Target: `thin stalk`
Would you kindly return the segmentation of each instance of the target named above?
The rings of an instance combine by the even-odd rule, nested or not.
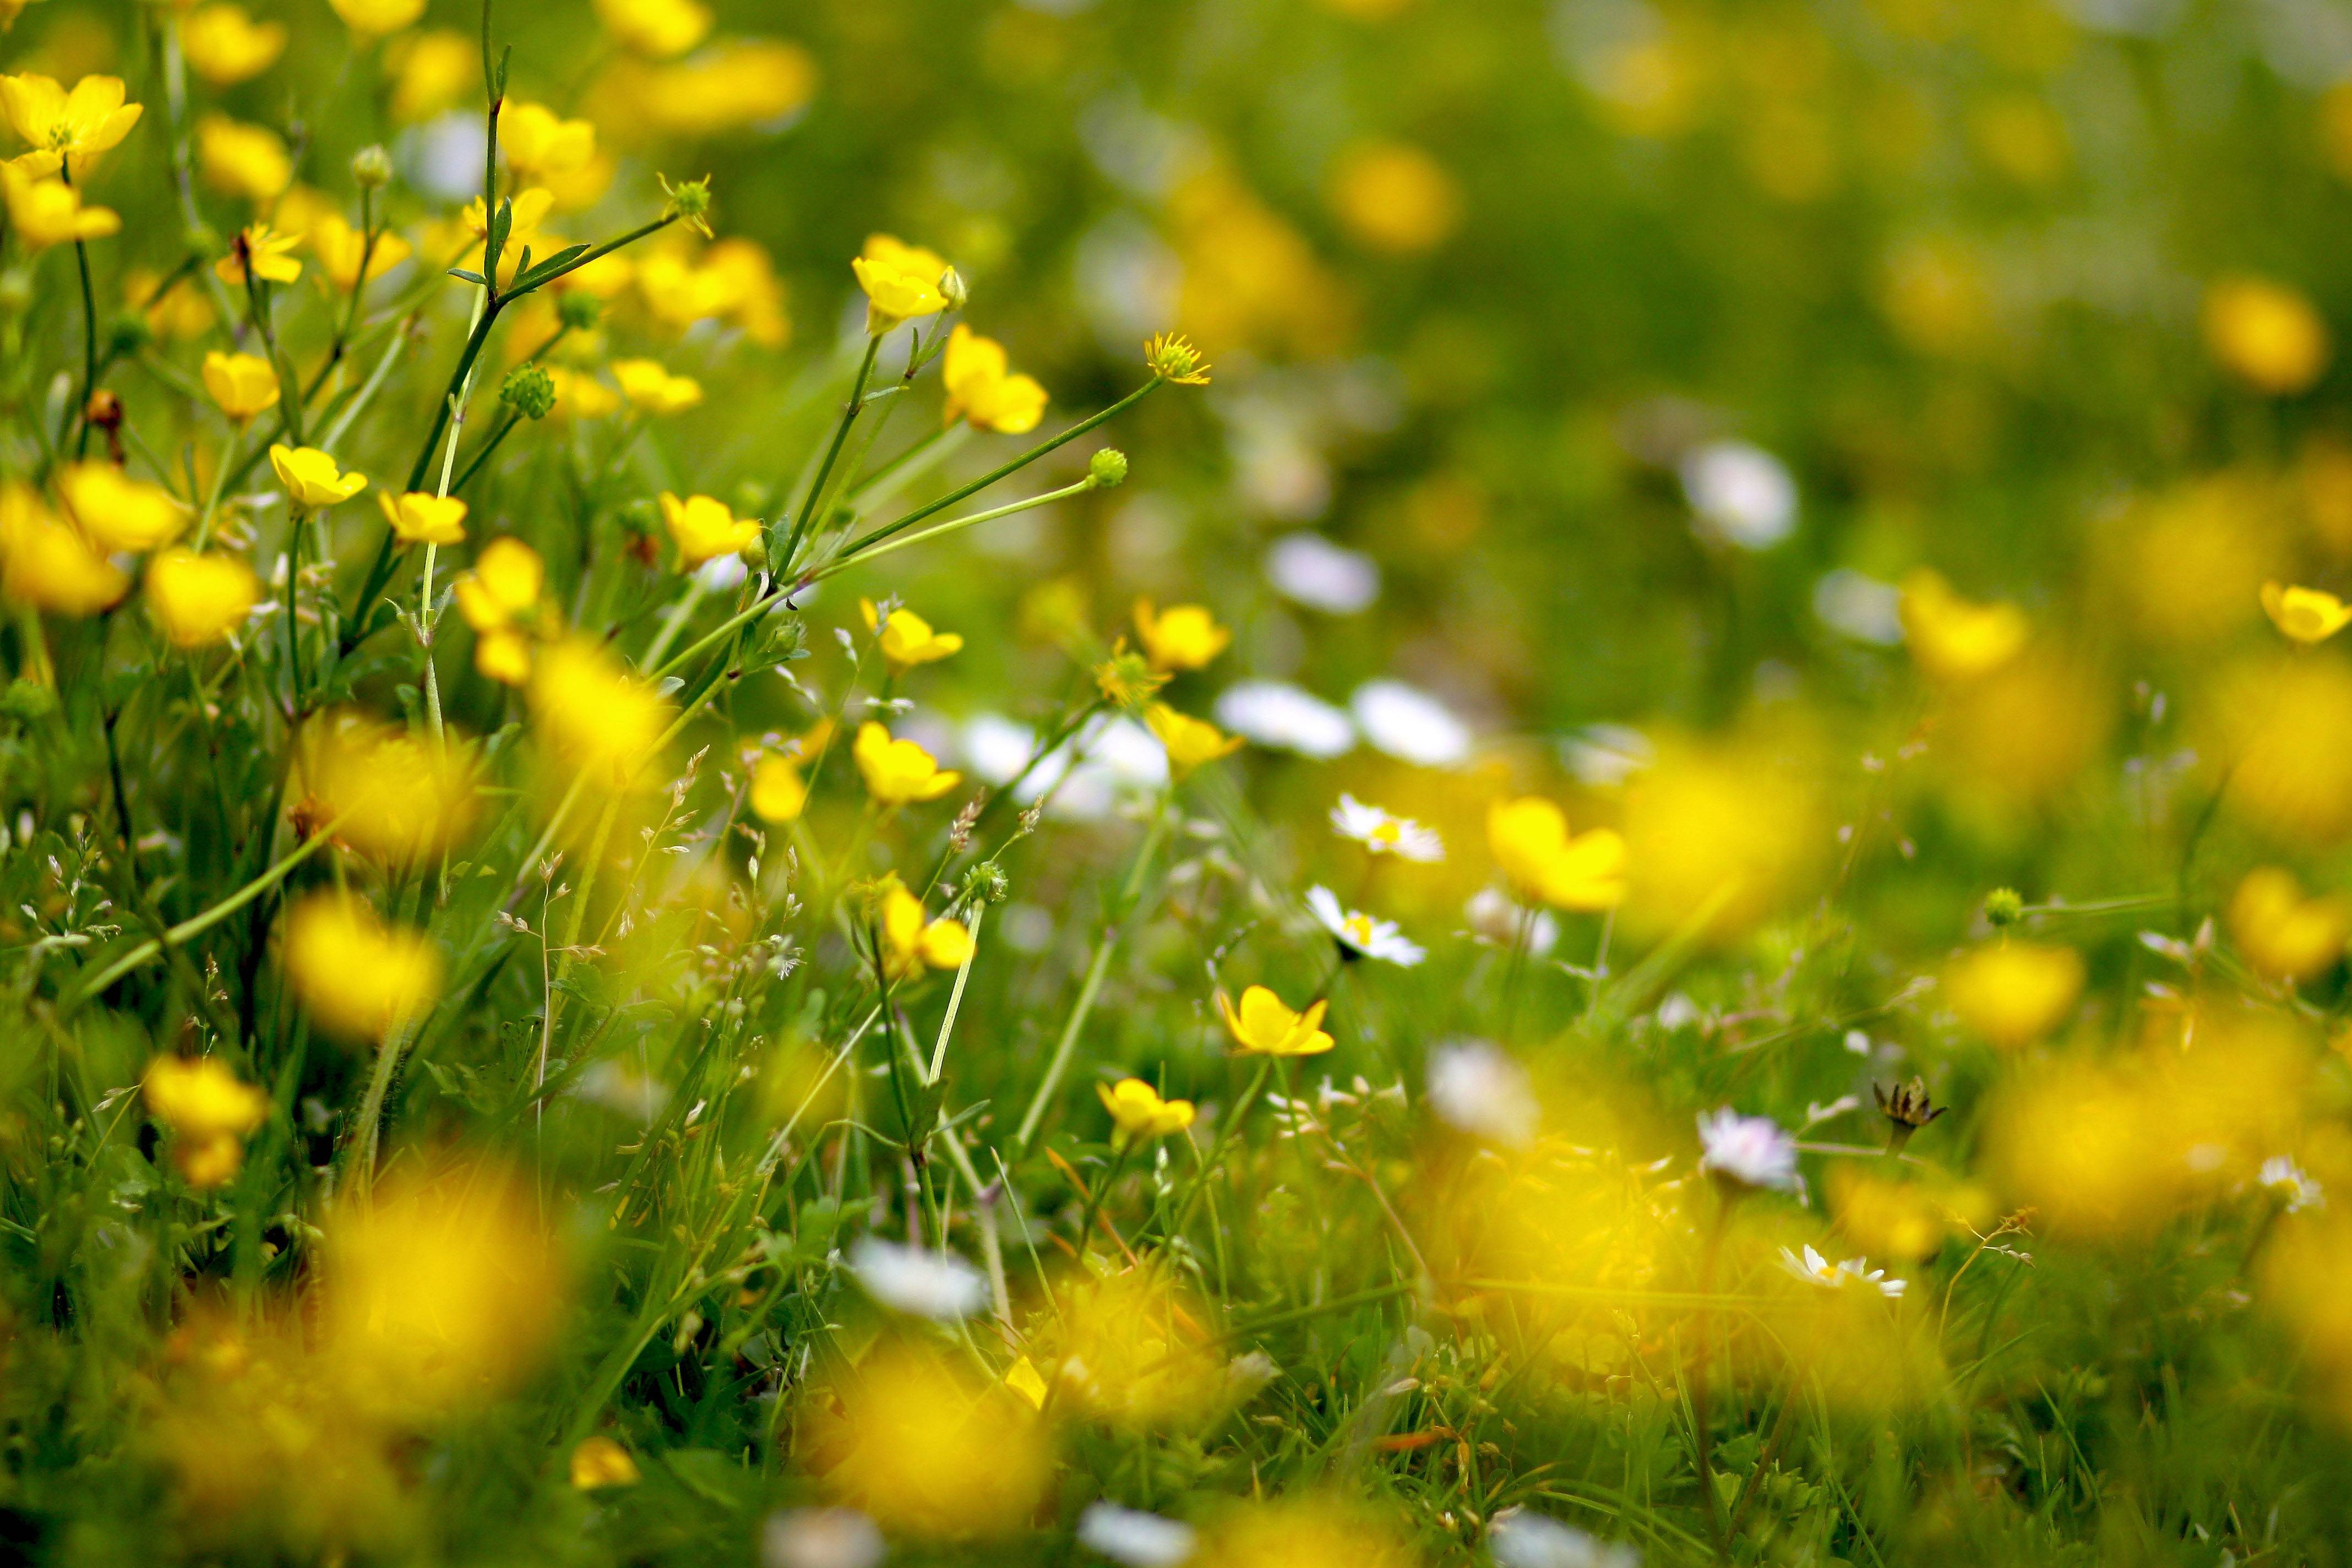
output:
[[[781,557],[782,574],[789,577],[801,546],[809,534],[811,524],[846,438],[863,409],[865,394],[876,363],[883,334],[870,334],[848,397],[838,419],[825,452],[794,517],[788,541]]]
[[[861,565],[900,549],[910,547],[989,521],[1063,500],[1100,488],[1091,475],[1071,485],[997,508],[953,519],[921,531],[887,541],[853,558],[846,552],[806,575],[805,584],[821,582],[854,565]]]

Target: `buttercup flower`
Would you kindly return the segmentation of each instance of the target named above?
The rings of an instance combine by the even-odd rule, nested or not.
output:
[[[1963,681],[1983,676],[2011,661],[2024,647],[2031,626],[2016,605],[2001,602],[1978,604],[1957,595],[1939,574],[1924,569],[1908,574],[1902,586],[1897,613],[1914,660],[1931,676],[1948,681]]]
[[[510,101],[500,110],[499,120],[499,147],[519,183],[537,185],[551,177],[573,174],[589,163],[595,154],[595,127],[584,119],[564,120],[541,103]]]
[[[305,898],[287,917],[283,961],[290,983],[322,1027],[352,1038],[379,1040],[430,1005],[441,992],[442,964],[439,950],[424,933],[386,926],[369,905],[353,895],[328,892]]]
[[[1150,704],[1144,714],[1146,724],[1166,751],[1171,774],[1181,779],[1206,763],[1237,752],[1244,743],[1243,737],[1223,735],[1213,724],[1183,714],[1162,703]]]
[[[560,366],[551,366],[546,369],[555,395],[554,413],[573,419],[593,419],[602,417],[618,410],[622,402],[621,396],[590,374]]]
[[[998,342],[978,335],[960,322],[950,334],[942,363],[942,383],[946,392],[945,420],[950,424],[961,417],[975,428],[1006,434],[1023,434],[1037,426],[1048,399],[1045,388],[1031,376],[1009,374],[1006,353]]]
[[[1355,841],[1374,856],[1391,855],[1398,858],[1432,864],[1444,858],[1443,842],[1434,831],[1412,819],[1397,817],[1379,807],[1363,804],[1343,792],[1328,816],[1334,831],[1343,837]]]
[[[2284,586],[2273,581],[2263,584],[2260,599],[2266,613],[2278,630],[2296,644],[2308,647],[2328,639],[2352,621],[2352,608],[2332,593],[2297,586]]]
[[[282,138],[266,127],[241,123],[219,114],[206,114],[198,120],[195,130],[198,164],[207,184],[223,193],[257,204],[269,202],[287,191],[294,177],[294,168]]]
[[[144,594],[151,615],[171,643],[184,649],[204,647],[224,639],[246,621],[260,596],[260,584],[244,562],[225,555],[197,552],[176,547],[157,554],[146,569]]]
[[[404,542],[453,545],[461,542],[466,536],[463,524],[468,510],[467,502],[456,497],[442,498],[427,492],[407,492],[395,499],[387,491],[378,491],[379,505],[394,534]]]
[[[1868,1288],[1891,1300],[1903,1297],[1906,1281],[1886,1279],[1885,1268],[1870,1269],[1864,1258],[1849,1258],[1832,1265],[1810,1243],[1802,1247],[1801,1255],[1784,1247],[1779,1250],[1781,1267],[1800,1279],[1831,1289],[1843,1289],[1850,1285]]]
[[[2072,949],[2002,940],[1977,949],[1956,961],[1946,973],[1944,992],[1948,1004],[1963,1023],[1997,1047],[2011,1050],[2030,1044],[2057,1028],[2070,1016],[2085,980],[2082,957]]]
[[[1328,1003],[1318,999],[1302,1012],[1293,1012],[1272,989],[1255,984],[1244,989],[1237,1008],[1221,990],[1216,994],[1216,1006],[1237,1047],[1244,1053],[1284,1057],[1315,1055],[1333,1049],[1335,1037],[1319,1028]]]
[[[2217,279],[2206,292],[2201,321],[2208,350],[2221,365],[2258,392],[2272,395],[2289,395],[2307,390],[2326,370],[2333,352],[2327,325],[2306,297],[2294,289],[2265,279],[2242,276]]]
[[[364,257],[367,279],[373,280],[395,268],[413,253],[411,243],[394,231],[383,230],[375,234],[372,247],[365,232],[352,226],[339,214],[330,212],[310,224],[305,236],[323,271],[337,289],[347,293],[361,283],[360,270]]]
[[[870,721],[861,724],[853,745],[853,755],[870,795],[884,807],[935,800],[955,788],[962,777],[959,772],[940,769],[930,753],[914,741],[892,738],[882,723]]]
[[[2352,938],[2352,904],[2341,896],[2306,897],[2293,873],[2278,867],[2256,868],[2243,879],[2227,908],[2227,927],[2240,952],[2257,972],[2273,980],[2309,981],[2326,971],[2345,955],[2347,938]]]
[[[159,486],[131,478],[108,462],[89,461],[68,464],[58,471],[58,487],[68,512],[91,540],[110,552],[144,552],[155,549],[175,539],[189,521],[189,510]]]
[[[394,82],[389,111],[396,123],[410,124],[431,118],[481,85],[478,41],[452,29],[434,29],[393,40],[384,50],[383,62]]]
[[[207,352],[202,366],[202,378],[206,390],[222,412],[241,426],[257,415],[277,405],[282,394],[275,368],[265,359],[246,353],[226,353],[216,350]]]
[[[673,718],[672,707],[650,685],[622,668],[600,644],[575,636],[555,643],[531,662],[528,694],[535,730],[555,756],[567,765],[588,770],[602,784],[617,789],[632,785]]]
[[[355,472],[347,474],[339,470],[331,456],[315,447],[291,447],[274,443],[269,450],[270,463],[294,500],[306,509],[323,509],[351,499],[367,487],[367,478]]]
[[[13,161],[26,174],[37,177],[63,172],[77,184],[84,181],[90,160],[119,144],[142,115],[142,105],[125,103],[125,87],[120,78],[84,76],[69,92],[49,77],[28,73],[0,77],[0,105],[13,129],[34,149]]]
[[[878,647],[892,671],[901,673],[915,667],[947,658],[961,649],[965,640],[958,634],[935,632],[927,621],[903,607],[892,608],[885,620],[871,599],[860,599],[860,608],[870,633],[879,627]]]
[[[1097,1083],[1097,1096],[1112,1118],[1116,1129],[1114,1142],[1121,1147],[1150,1141],[1186,1130],[1195,1121],[1195,1107],[1184,1100],[1163,1100],[1151,1085],[1138,1078],[1126,1078],[1114,1086]]]
[[[927,919],[922,900],[907,889],[894,874],[886,878],[877,890],[885,972],[892,980],[904,981],[918,977],[926,968],[956,969],[973,952],[973,943],[966,927],[951,918]]]
[[[852,269],[868,300],[867,331],[879,336],[908,320],[932,315],[947,308],[948,302],[941,289],[941,280],[950,269],[945,259],[927,249],[908,246],[889,235],[877,234],[868,237],[863,253],[852,262]]]
[[[476,667],[483,675],[505,684],[519,685],[528,679],[531,667],[530,644],[523,623],[537,612],[544,580],[544,565],[538,553],[517,539],[504,537],[492,541],[478,556],[473,570],[457,578],[452,587],[461,614],[477,635]]]
[[[695,0],[595,0],[595,14],[614,40],[632,52],[656,59],[669,59],[691,50],[707,37],[714,22],[711,12]]]
[[[791,758],[772,754],[761,758],[752,773],[750,804],[754,814],[765,821],[776,823],[791,822],[802,816],[808,795],[808,786],[796,763]]]
[[[324,714],[309,727],[299,770],[306,815],[314,820],[332,823],[339,846],[378,858],[387,865],[412,864],[455,843],[472,826],[478,805],[470,764],[463,749],[348,711]]]
[[[215,273],[226,283],[243,287],[251,279],[289,284],[299,279],[302,264],[290,254],[302,241],[299,235],[278,234],[264,224],[249,226],[232,238],[228,253],[214,265]]]
[[[1160,378],[1174,384],[1202,385],[1209,384],[1211,366],[1202,362],[1198,350],[1181,334],[1165,333],[1151,337],[1145,344],[1145,363]]]
[[[383,37],[412,26],[424,13],[427,0],[329,0],[335,12],[353,32],[369,38]]]
[[[16,603],[70,616],[89,616],[121,601],[131,581],[76,530],[58,521],[36,492],[17,481],[0,482],[0,595]]]
[[[1133,612],[1139,637],[1154,668],[1164,671],[1199,670],[1215,659],[1231,643],[1231,630],[1219,625],[1206,606],[1181,604],[1158,613],[1150,599],[1139,599]]]
[[[1093,673],[1096,685],[1104,699],[1124,711],[1132,712],[1143,708],[1170,679],[1168,674],[1153,671],[1143,656],[1129,648],[1122,637],[1114,645],[1108,657],[1096,665]]]
[[[1459,186],[1443,165],[1423,150],[1404,142],[1382,142],[1360,145],[1347,152],[1335,170],[1329,195],[1336,215],[1358,241],[1374,249],[1395,254],[1414,254],[1433,249],[1454,232],[1463,214]]]
[[[1565,815],[1555,804],[1538,796],[1493,804],[1488,814],[1488,844],[1498,868],[1522,901],[1591,912],[1613,908],[1623,899],[1626,858],[1623,839],[1612,829],[1592,829],[1571,837]]]
[[[761,524],[757,520],[735,518],[727,504],[711,497],[697,495],[682,500],[671,492],[662,492],[658,500],[667,531],[679,548],[681,569],[691,572],[709,560],[740,552],[760,539]]]
[[[1332,890],[1319,885],[1310,889],[1306,900],[1312,916],[1333,936],[1345,958],[1367,957],[1409,967],[1421,963],[1425,956],[1424,949],[1404,938],[1393,922],[1378,921],[1364,912],[1345,910]]]
[[[150,1064],[141,1081],[141,1094],[151,1114],[173,1133],[173,1159],[190,1186],[201,1190],[218,1187],[235,1177],[243,1166],[246,1139],[265,1123],[271,1105],[268,1094],[259,1087],[243,1082],[218,1058],[161,1056]]]
[[[583,1440],[572,1450],[568,1467],[571,1484],[579,1490],[593,1490],[637,1485],[641,1479],[639,1468],[626,1450],[612,1438],[598,1434]]]
[[[288,34],[284,25],[274,21],[257,23],[236,4],[205,4],[186,14],[180,24],[182,55],[191,68],[214,86],[230,86],[250,79],[274,64],[286,47]]]
[[[84,205],[79,192],[58,178],[36,178],[13,163],[0,164],[0,189],[4,189],[11,229],[28,248],[37,250],[58,244],[109,237],[121,231],[120,216],[108,208]]]
[[[628,401],[640,411],[657,416],[672,415],[698,405],[703,401],[703,389],[693,378],[672,374],[656,362],[643,358],[614,361],[610,368]]]
[[[1797,1152],[1793,1140],[1769,1117],[1743,1117],[1727,1106],[1698,1119],[1698,1130],[1703,1147],[1700,1170],[1715,1172],[1746,1186],[1790,1190],[1798,1185]]]

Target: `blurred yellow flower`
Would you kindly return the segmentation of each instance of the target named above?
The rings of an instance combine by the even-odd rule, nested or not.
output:
[[[894,873],[886,877],[877,889],[885,973],[891,980],[904,982],[919,976],[927,967],[946,970],[958,968],[972,954],[973,943],[966,926],[952,919],[928,920],[922,900],[906,889]]]
[[[140,1090],[152,1116],[170,1129],[175,1140],[172,1157],[191,1186],[202,1190],[216,1187],[234,1178],[243,1165],[244,1140],[264,1124],[270,1108],[270,1097],[259,1087],[244,1083],[216,1058],[189,1058],[170,1055],[155,1058],[142,1077]]]
[[[528,101],[506,103],[499,113],[499,147],[519,184],[541,184],[545,177],[573,174],[587,165],[595,155],[595,127],[584,119],[564,120],[544,105]]]
[[[630,60],[605,75],[597,100],[643,122],[649,130],[682,138],[706,137],[739,128],[771,123],[800,110],[814,92],[817,65],[808,49],[775,39],[726,39],[700,49],[688,58],[650,68]]]
[[[749,801],[753,813],[766,822],[787,823],[798,818],[804,811],[809,790],[794,759],[772,754],[761,757],[752,771]]]
[[[937,633],[928,622],[904,607],[892,608],[885,621],[873,600],[860,598],[861,614],[870,633],[879,628],[878,647],[892,672],[900,674],[918,666],[944,659],[961,650],[965,641],[960,635]]]
[[[853,754],[870,795],[880,805],[890,807],[938,799],[956,787],[962,778],[959,772],[940,769],[929,752],[913,740],[894,739],[880,722],[869,721],[860,725],[853,747]]]
[[[2281,655],[2226,669],[2200,704],[2205,717],[2200,749],[2224,771],[2220,781],[2232,806],[2266,832],[2303,843],[2333,844],[2352,831],[2352,674],[2337,660]]]
[[[1318,999],[1301,1012],[1294,1012],[1269,987],[1254,984],[1244,989],[1237,1008],[1221,989],[1214,995],[1219,1013],[1239,1049],[1246,1054],[1288,1057],[1319,1054],[1334,1048],[1335,1037],[1319,1028],[1328,1003]]]
[[[590,374],[560,366],[548,366],[548,371],[555,389],[557,413],[574,419],[594,419],[609,415],[621,407],[621,396]]]
[[[629,1453],[613,1439],[600,1435],[586,1438],[574,1448],[569,1459],[569,1479],[573,1488],[583,1490],[634,1486],[641,1480],[640,1469]]]
[[[682,500],[667,490],[658,497],[665,525],[679,550],[680,569],[690,573],[713,558],[737,553],[758,541],[761,526],[757,519],[737,519],[725,502],[701,494]]]
[[[2272,980],[2308,981],[2324,973],[2345,954],[2347,939],[2352,937],[2352,901],[2340,895],[2306,897],[2293,873],[2280,867],[2263,867],[2247,873],[2228,905],[2227,921],[2231,937],[2250,965]]]
[[[305,237],[325,274],[338,289],[347,292],[358,286],[363,256],[369,281],[382,276],[407,259],[414,250],[409,241],[394,231],[377,231],[371,246],[367,233],[351,225],[340,213],[328,213],[308,226]]]
[[[251,79],[276,62],[287,46],[288,33],[283,24],[274,21],[256,23],[240,5],[230,4],[205,4],[187,13],[179,24],[182,53],[190,68],[214,86],[230,86]]]
[[[1899,605],[1900,620],[1914,660],[1931,676],[1947,680],[1971,680],[2010,662],[2024,646],[2031,628],[2022,612],[2008,602],[1975,603],[1956,595],[1939,574],[1922,568],[1904,580]]]
[[[224,115],[209,114],[200,117],[195,127],[198,165],[206,184],[217,191],[259,205],[272,201],[285,192],[293,181],[294,168],[282,138],[266,127],[238,122]]]
[[[188,277],[171,281],[149,269],[133,268],[123,273],[122,287],[126,303],[141,310],[150,330],[165,342],[201,336],[211,330],[216,317],[202,288]]]
[[[1127,1078],[1113,1086],[1097,1083],[1097,1095],[1113,1120],[1116,1131],[1114,1142],[1121,1145],[1151,1141],[1187,1130],[1196,1118],[1193,1103],[1183,1100],[1163,1100],[1152,1085],[1139,1079]]]
[[[711,12],[695,0],[595,0],[594,9],[600,20],[616,42],[635,53],[656,59],[668,59],[686,53],[704,39],[714,23]]]
[[[1129,1428],[1166,1426],[1205,1415],[1225,1399],[1222,1364],[1196,1305],[1161,1270],[1146,1265],[1100,1278],[1080,1274],[1056,1287],[1053,1318],[1032,1342],[1043,1351],[1061,1400]]]
[[[1008,374],[1007,353],[998,342],[973,333],[961,322],[952,329],[942,363],[942,382],[946,395],[944,416],[949,425],[961,417],[975,428],[1006,434],[1024,434],[1038,426],[1048,399],[1045,388],[1030,375]]]
[[[215,273],[226,283],[242,286],[248,282],[248,274],[257,280],[288,283],[299,279],[302,263],[290,254],[302,241],[299,235],[278,234],[262,223],[247,226],[232,237],[228,252],[215,266]]]
[[[340,711],[315,721],[300,762],[306,816],[316,821],[335,823],[335,837],[352,847],[394,864],[412,862],[446,848],[470,831],[477,805],[469,760],[461,747],[415,736],[354,713]]]
[[[258,414],[277,405],[282,394],[275,368],[265,359],[246,353],[226,353],[215,350],[207,352],[202,366],[202,380],[209,395],[226,416],[241,426]]]
[[[459,576],[452,586],[460,613],[477,635],[476,665],[483,675],[505,684],[520,685],[528,678],[531,666],[530,647],[524,623],[536,616],[544,582],[544,565],[539,554],[519,540],[505,536],[491,542],[478,557],[473,570]]]
[[[426,0],[330,0],[332,8],[352,30],[366,38],[380,37],[406,28],[417,21],[425,11]]]
[[[867,331],[875,336],[888,331],[907,320],[933,315],[948,307],[940,284],[950,267],[941,257],[927,249],[908,246],[889,235],[877,233],[868,237],[863,253],[852,261],[852,269],[868,300]]]
[[[86,179],[89,163],[96,155],[118,145],[142,115],[142,105],[125,103],[125,83],[112,76],[83,76],[69,93],[54,79],[28,72],[0,78],[0,105],[13,129],[34,149],[13,161],[25,174],[37,177],[62,172],[78,184]]]
[[[1840,1228],[1864,1255],[1914,1263],[1933,1257],[1941,1246],[1948,1227],[1937,1207],[1919,1184],[1853,1174],[1850,1167],[1840,1166],[1832,1173],[1830,1192]]]
[[[2266,582],[2260,592],[2263,607],[2279,631],[2299,645],[2311,646],[2328,639],[2352,621],[2352,606],[2347,606],[2336,595],[2322,591]]]
[[[1215,659],[1231,643],[1231,630],[1219,625],[1206,606],[1188,604],[1171,606],[1164,613],[1156,612],[1150,599],[1139,599],[1133,614],[1139,636],[1153,668],[1163,671],[1196,671]]]
[[[292,447],[274,443],[269,449],[270,463],[294,502],[306,509],[324,509],[351,499],[367,487],[368,481],[362,474],[341,472],[332,456],[315,447]]]
[[[554,644],[533,662],[529,700],[537,730],[559,757],[575,766],[588,769],[608,786],[624,787],[635,782],[671,721],[672,706],[646,683],[624,670],[599,644],[575,637]]]
[[[2004,940],[1974,949],[1951,963],[1945,975],[1944,987],[1947,1002],[1963,1025],[1998,1047],[2011,1051],[2042,1038],[2062,1026],[2072,1014],[2086,979],[2083,959],[2074,949]]]
[[[27,248],[37,251],[57,244],[104,237],[120,232],[121,217],[110,208],[83,205],[79,192],[58,178],[35,178],[12,163],[0,165],[0,188],[5,188],[7,215],[13,231]]]
[[[1016,1531],[1028,1521],[1052,1476],[1052,1460],[1046,1434],[1031,1408],[997,1384],[969,1382],[913,1346],[884,1345],[836,1388],[837,1418],[821,1403],[814,1413],[835,1444],[842,1458],[826,1478],[835,1494],[895,1532],[935,1538],[993,1537]]]
[[[1516,896],[1528,904],[1545,903],[1574,910],[1592,911],[1614,908],[1624,898],[1626,855],[1624,839],[1612,829],[1597,828],[1571,837],[1565,814],[1550,800],[1533,796],[1493,803],[1487,816],[1489,850]]]
[[[2202,326],[2207,348],[2218,363],[2258,392],[2273,395],[2290,395],[2308,389],[2325,372],[2332,354],[2331,336],[2324,320],[2304,294],[2285,285],[2249,275],[2218,279],[2208,287],[2203,305]]]
[[[703,401],[703,389],[694,378],[672,374],[657,362],[647,359],[625,359],[614,362],[610,368],[622,391],[632,405],[650,415],[667,416],[695,407]]]
[[[478,42],[456,30],[435,29],[393,40],[384,50],[384,62],[394,82],[389,111],[395,121],[405,125],[432,118],[482,85]]]
[[[395,499],[387,491],[378,491],[379,505],[393,532],[404,542],[455,545],[466,538],[464,523],[468,512],[467,503],[456,497],[442,498],[427,492],[407,492]]]
[[[1199,1560],[1220,1568],[1414,1568],[1416,1557],[1393,1529],[1371,1518],[1361,1506],[1307,1492],[1238,1503],[1213,1526],[1202,1544]],[[1598,1562],[1602,1549],[1588,1545],[1584,1550]]]
[[[1358,242],[1372,249],[1396,254],[1415,254],[1433,249],[1453,235],[1463,218],[1463,202],[1457,183],[1441,163],[1423,149],[1400,142],[1375,142],[1355,145],[1342,153],[1333,172],[1328,198],[1336,217]]]
[[[287,916],[282,961],[290,984],[324,1030],[353,1040],[381,1040],[430,1006],[440,994],[443,969],[439,948],[423,932],[386,926],[366,901],[348,893],[320,892],[302,900]]]
[[[69,516],[93,542],[110,552],[144,552],[155,549],[175,539],[191,520],[188,509],[158,485],[131,478],[108,461],[85,461],[68,464],[58,472],[58,489]]]
[[[0,594],[16,603],[71,616],[88,616],[116,604],[129,589],[131,580],[73,529],[57,521],[37,494],[19,481],[0,481]]]
[[[144,591],[149,611],[170,642],[182,648],[194,648],[223,640],[245,622],[260,595],[260,584],[243,561],[215,553],[199,553],[176,546],[155,555],[147,567]]]
[[[1244,743],[1244,737],[1225,735],[1212,723],[1181,713],[1163,703],[1153,702],[1146,709],[1144,718],[1147,726],[1167,752],[1171,776],[1181,780],[1202,765],[1238,752]]]

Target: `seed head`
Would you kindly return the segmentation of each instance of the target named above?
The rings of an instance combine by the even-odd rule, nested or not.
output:
[[[1150,338],[1145,344],[1145,363],[1161,379],[1181,384],[1202,385],[1209,384],[1209,365],[1203,362],[1198,349],[1186,338],[1177,333],[1162,333]]]
[[[1989,923],[1996,929],[2004,929],[2020,923],[2023,918],[2023,902],[2021,897],[2015,889],[2004,887],[1994,889],[1986,896],[1984,910]]]
[[[1124,483],[1129,472],[1129,461],[1124,453],[1115,448],[1107,447],[1095,452],[1089,463],[1089,479],[1096,489],[1114,489]]]
[[[555,405],[556,393],[551,374],[544,368],[534,363],[515,368],[507,375],[500,388],[499,399],[501,404],[525,417],[534,420],[543,419]]]

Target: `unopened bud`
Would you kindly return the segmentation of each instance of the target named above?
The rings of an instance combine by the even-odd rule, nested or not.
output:
[[[499,402],[523,416],[534,420],[544,418],[556,403],[556,393],[551,374],[542,366],[531,364],[519,367],[507,375],[499,394]]]
[[[110,353],[117,358],[133,355],[152,342],[153,334],[142,311],[131,310],[119,312],[108,323],[108,341]]]
[[[968,287],[957,269],[950,266],[939,279],[938,287],[949,310],[961,311],[968,300]]]
[[[2021,895],[2013,889],[1999,888],[1988,894],[1984,903],[1984,911],[1988,922],[1996,929],[2003,929],[2019,923],[2023,918],[2023,902]]]
[[[381,144],[372,144],[360,150],[352,159],[351,169],[354,180],[362,188],[379,188],[390,183],[394,171],[390,155]]]
[[[602,303],[596,297],[578,289],[556,289],[556,302],[559,323],[573,331],[584,331],[593,329],[601,319]]]
[[[1129,461],[1124,453],[1115,448],[1107,448],[1096,451],[1090,459],[1088,476],[1094,486],[1099,489],[1112,489],[1123,484],[1129,474]]]

